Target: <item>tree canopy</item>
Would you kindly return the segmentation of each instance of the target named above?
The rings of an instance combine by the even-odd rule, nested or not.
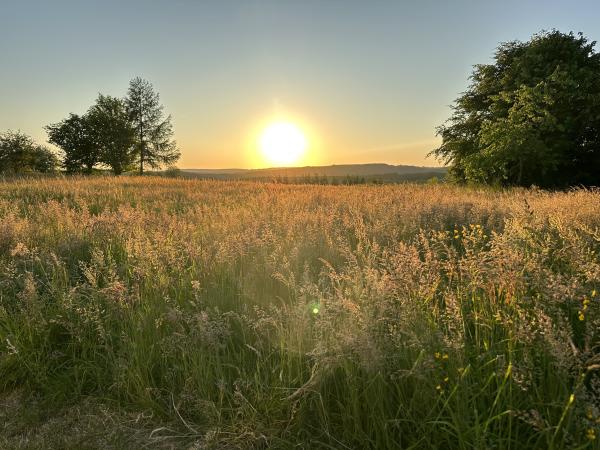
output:
[[[95,134],[87,115],[82,116],[71,113],[69,116],[60,122],[46,126],[46,130],[48,134],[48,141],[63,150],[64,154],[62,164],[66,171],[70,173],[77,172],[92,173],[93,169],[100,161],[100,149],[96,143]]]
[[[87,116],[100,156],[99,161],[112,169],[115,175],[119,175],[130,166],[134,159],[135,141],[135,131],[132,124],[129,120],[124,100],[118,98],[100,94],[95,103],[88,111]]]
[[[140,175],[144,172],[144,163],[153,168],[174,163],[179,159],[180,154],[175,143],[172,139],[173,133],[171,121],[171,116],[164,117],[163,108],[160,102],[159,95],[154,89],[151,83],[137,76],[130,83],[126,104],[130,119],[136,129],[137,153]]]
[[[46,126],[50,143],[59,147],[64,153],[62,164],[67,172],[75,172],[92,173],[95,167],[110,168],[116,176],[127,170],[133,170],[133,163],[138,163],[142,174],[145,164],[155,169],[176,162],[180,155],[174,140],[171,116],[164,117],[163,108],[159,100],[159,95],[148,81],[138,77],[131,80],[127,98],[119,98],[100,94],[93,105],[82,115],[72,113],[60,122]]]
[[[19,131],[9,131],[0,133],[0,172],[11,173],[15,174],[33,172],[50,172],[55,170],[58,163],[56,155],[49,149],[34,142],[31,137]]]
[[[514,41],[503,43],[496,50],[493,64],[481,64],[474,67],[470,87],[454,102],[452,115],[446,123],[437,129],[443,143],[431,153],[450,166],[450,173],[457,181],[522,186],[561,187],[578,184],[589,185],[600,185],[600,55],[594,51],[595,42],[590,42],[581,34],[566,34],[554,30],[537,34],[527,42]]]

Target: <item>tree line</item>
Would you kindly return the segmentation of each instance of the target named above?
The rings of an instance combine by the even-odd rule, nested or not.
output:
[[[47,147],[35,143],[32,138],[20,132],[8,131],[0,134],[0,172],[18,173],[29,172],[51,172],[61,167],[68,173],[91,173],[97,167],[110,168],[115,175],[119,175],[125,171],[137,170],[142,175],[147,167],[158,168],[175,163],[181,155],[173,138],[173,129],[170,115],[165,116],[159,95],[148,80],[137,77],[130,81],[129,88],[126,96],[122,98],[99,94],[94,104],[82,115],[72,113],[61,121],[44,127],[48,134],[48,142],[58,147],[63,152],[60,157]]]
[[[600,54],[594,50],[595,42],[591,42],[581,34],[552,31],[535,34],[528,42],[514,41],[502,43],[496,50],[493,63],[476,65],[471,76],[471,85],[455,100],[450,118],[436,130],[443,143],[430,153],[449,166],[450,179],[460,183],[552,187],[563,187],[575,185],[600,186]],[[50,142],[63,150],[62,167],[68,172],[90,173],[98,166],[109,167],[117,175],[136,166],[141,175],[147,167],[155,168],[176,162],[180,154],[174,141],[171,117],[165,116],[157,94],[149,82],[138,77],[131,80],[127,96],[123,99],[101,94],[84,115],[71,114],[62,121],[46,127]],[[58,159],[48,148],[38,145],[21,132],[0,133],[0,171],[50,171],[58,164]]]

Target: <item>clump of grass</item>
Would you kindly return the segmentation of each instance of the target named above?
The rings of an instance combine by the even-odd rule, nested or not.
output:
[[[83,404],[106,405],[115,416],[144,412],[147,445],[170,442],[202,448],[486,448],[592,448],[600,431],[600,294],[600,192],[580,189],[558,194],[532,190],[486,191],[438,185],[366,186],[315,186],[132,177],[18,180],[0,183],[0,391],[27,393],[46,407],[62,411]]]

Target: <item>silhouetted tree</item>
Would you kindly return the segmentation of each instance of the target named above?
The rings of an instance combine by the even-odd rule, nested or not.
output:
[[[565,34],[554,30],[535,35],[527,42],[514,41],[501,44],[496,51],[494,64],[475,65],[469,88],[455,102],[452,115],[447,123],[438,128],[438,133],[442,138],[442,145],[431,153],[451,166],[450,173],[456,180],[527,186],[534,184],[546,187],[579,184],[600,184],[600,54],[594,52],[595,42],[590,42],[581,34]]]
[[[86,123],[91,128],[89,132],[99,152],[99,161],[111,168],[115,175],[120,175],[125,169],[131,165],[134,159],[135,141],[135,129],[130,121],[124,100],[106,95],[99,94],[95,104],[88,111],[86,115]]]
[[[69,117],[58,123],[49,125],[45,128],[49,137],[49,142],[57,146],[63,150],[64,154],[62,165],[69,173],[82,171],[89,174],[100,161],[101,157],[100,150],[96,141],[94,128],[86,115],[82,116],[75,114],[70,114]]]
[[[19,131],[14,132],[10,130],[0,134],[0,172],[15,173],[38,172],[50,172],[56,169],[58,162],[58,158],[50,149],[35,143],[31,137]]]
[[[173,133],[170,115],[164,118],[163,108],[159,100],[159,94],[155,92],[151,83],[137,76],[130,83],[126,103],[129,116],[136,130],[137,152],[140,174],[143,174],[145,163],[154,168],[175,163],[181,157],[176,145],[172,139]]]

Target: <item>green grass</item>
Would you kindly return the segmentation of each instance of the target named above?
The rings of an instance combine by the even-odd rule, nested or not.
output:
[[[600,315],[600,192],[584,190],[558,193],[535,191],[486,191],[438,185],[366,186],[318,186],[148,178],[19,179],[0,183],[0,389],[5,422],[0,448],[286,448],[361,449],[596,448],[600,419],[599,335]]]

